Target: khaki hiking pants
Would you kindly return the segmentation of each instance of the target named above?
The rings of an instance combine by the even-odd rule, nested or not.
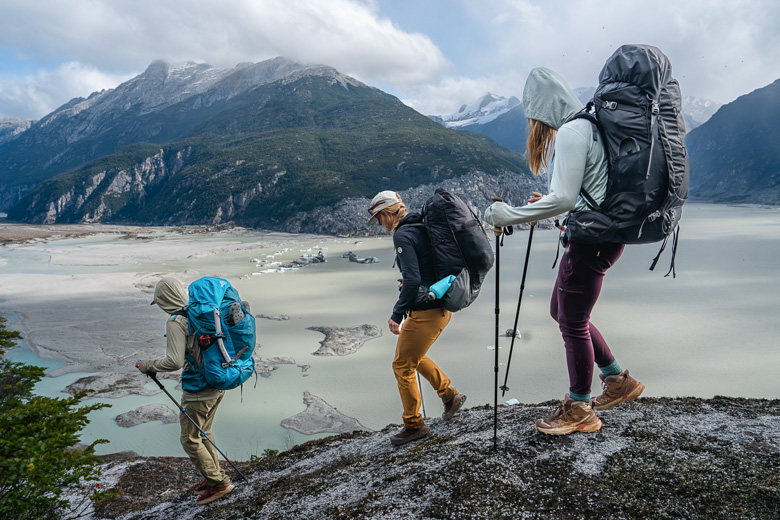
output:
[[[419,311],[411,311],[407,319],[403,322],[397,345],[393,367],[403,406],[403,421],[406,429],[417,429],[424,425],[423,417],[419,412],[421,401],[416,375],[417,371],[431,384],[443,402],[447,402],[457,394],[457,390],[450,385],[450,380],[426,354],[428,350],[436,340],[450,321],[452,313],[441,308]]]
[[[219,464],[218,452],[212,444],[202,438],[200,432],[184,414],[180,413],[181,436],[180,440],[183,448],[198,470],[211,486],[222,487],[230,484],[230,480]],[[204,401],[188,401],[183,397],[182,406],[188,414],[214,442],[214,438],[211,429],[217,409],[224,396],[223,392],[219,397]]]

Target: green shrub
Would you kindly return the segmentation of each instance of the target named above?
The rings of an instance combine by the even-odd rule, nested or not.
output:
[[[61,518],[73,513],[73,506],[62,495],[64,488],[79,490],[90,500],[99,500],[103,494],[94,481],[100,476],[99,460],[94,454],[95,445],[108,441],[98,440],[87,446],[79,446],[79,432],[88,424],[87,413],[110,405],[98,404],[78,406],[86,394],[82,392],[66,398],[52,398],[34,395],[34,386],[45,374],[41,367],[12,362],[0,357],[0,518],[39,519]],[[4,319],[0,317],[0,355],[4,355],[8,348],[13,347],[19,333],[5,330]]]

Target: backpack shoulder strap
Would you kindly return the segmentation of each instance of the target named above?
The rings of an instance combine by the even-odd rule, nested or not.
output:
[[[605,135],[602,127],[597,118],[594,114],[589,112],[589,109],[592,105],[591,101],[586,108],[572,116],[567,122],[579,119],[584,119],[590,122],[592,126],[593,138],[594,141],[598,141],[600,137],[609,165],[609,152]],[[591,209],[598,211],[603,211],[599,204],[593,198],[582,186],[580,192],[586,203]]]

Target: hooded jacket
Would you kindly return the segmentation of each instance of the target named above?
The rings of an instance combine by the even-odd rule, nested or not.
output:
[[[485,211],[485,221],[489,224],[498,227],[530,222],[553,217],[574,210],[589,209],[579,192],[582,187],[600,204],[605,197],[607,184],[607,163],[603,144],[593,139],[593,130],[590,121],[579,119],[568,122],[571,117],[583,109],[583,105],[562,77],[550,69],[540,67],[532,70],[524,87],[523,100],[526,117],[544,123],[557,131],[554,149],[553,171],[548,194],[544,195],[539,201],[520,207],[513,207],[501,202],[495,203]]]
[[[183,368],[183,379],[191,372],[196,373],[185,359],[188,352],[202,367],[202,356],[194,336],[190,336],[188,321],[186,317],[179,315],[172,315],[166,324],[166,334],[167,342],[165,358],[156,360],[141,360],[139,368],[142,373],[157,372],[172,372]],[[188,304],[188,294],[182,283],[177,279],[169,277],[163,277],[156,285],[152,303],[157,305],[168,314],[176,313]],[[183,392],[188,401],[210,400],[218,397],[222,391],[210,387],[198,392]]]

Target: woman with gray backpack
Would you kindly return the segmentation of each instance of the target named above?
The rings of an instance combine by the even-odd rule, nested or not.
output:
[[[601,421],[594,411],[607,409],[639,397],[645,386],[630,376],[627,370],[622,370],[600,332],[590,320],[591,312],[597,300],[605,273],[621,256],[625,244],[610,242],[590,244],[570,240],[565,246],[551,300],[551,315],[558,323],[565,346],[570,385],[562,403],[551,416],[536,420],[536,428],[544,434],[563,435],[575,432],[595,432],[601,428]],[[551,184],[548,195],[530,198],[527,206],[512,207],[502,202],[496,202],[486,210],[484,220],[497,228],[554,217],[573,210],[586,210],[588,206],[581,194],[584,189],[598,204],[603,201],[607,192],[608,170],[607,158],[602,142],[594,137],[593,125],[586,119],[571,119],[584,108],[582,104],[561,76],[545,67],[532,70],[526,83],[523,96],[525,113],[531,125],[526,148],[530,168],[537,176],[541,169],[548,167],[548,159],[554,149],[554,160]],[[591,385],[595,361],[599,367],[604,387],[602,395],[591,399]]]

